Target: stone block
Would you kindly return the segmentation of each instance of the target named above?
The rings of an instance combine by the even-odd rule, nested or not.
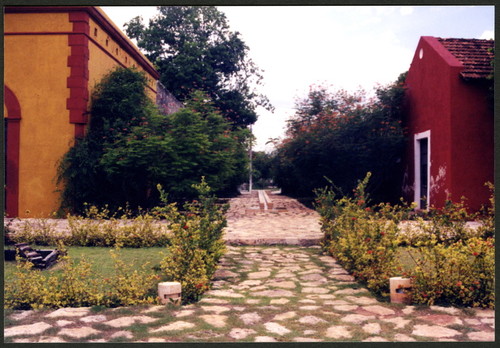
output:
[[[181,284],[178,282],[162,282],[158,284],[158,296],[162,304],[166,304],[170,303],[179,304],[181,303]]]
[[[409,293],[408,293],[411,288],[411,278],[394,277],[390,279],[390,298],[392,303],[402,303],[409,304],[410,302]]]

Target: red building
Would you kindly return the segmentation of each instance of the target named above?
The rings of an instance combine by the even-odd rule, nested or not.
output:
[[[447,198],[458,202],[462,196],[467,198],[467,203],[471,210],[479,210],[483,204],[488,203],[489,191],[484,183],[494,181],[494,121],[491,77],[493,73],[494,40],[464,39],[445,39],[425,36],[420,39],[406,79],[407,95],[407,114],[408,140],[403,187],[403,192],[406,199],[417,203],[420,210],[430,206],[441,207]]]

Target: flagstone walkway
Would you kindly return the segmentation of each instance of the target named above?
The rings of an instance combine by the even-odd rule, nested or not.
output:
[[[229,247],[213,280],[213,289],[206,293],[200,302],[186,306],[138,306],[113,309],[91,308],[65,308],[56,310],[10,311],[6,313],[4,334],[6,342],[269,342],[361,341],[366,342],[395,341],[403,342],[418,341],[494,341],[494,310],[463,308],[410,306],[379,301],[349,275],[332,257],[322,254],[319,246],[281,245],[242,245]],[[230,212],[228,234],[251,242],[251,225],[241,223],[239,232],[235,226],[238,222],[236,205],[244,202],[236,200]],[[285,227],[293,231],[308,224],[313,213],[303,210],[303,224],[299,217],[289,215]],[[266,218],[260,217],[255,226],[257,239],[281,237],[280,231],[266,235]],[[246,219],[248,214],[244,213],[239,218]],[[302,239],[298,232],[293,238]],[[306,232],[316,231],[314,227]]]
[[[273,202],[273,209],[267,210],[259,210],[259,202],[257,190],[249,194],[244,194],[230,200],[230,208],[227,214],[228,224],[225,233],[225,238],[230,245],[300,245],[305,246],[318,245],[322,237],[321,227],[319,221],[319,214],[314,210],[307,208],[296,200],[286,196],[273,194],[269,194]]]

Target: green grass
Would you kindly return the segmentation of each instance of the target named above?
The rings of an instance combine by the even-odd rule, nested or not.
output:
[[[68,247],[68,254],[73,260],[77,261],[84,258],[92,263],[92,274],[94,278],[109,278],[114,272],[114,262],[109,251],[115,249],[103,247]],[[151,247],[149,248],[122,248],[119,252],[119,258],[123,260],[125,264],[130,265],[139,270],[146,262],[150,263],[146,268],[152,272],[159,272],[153,269],[159,267],[160,262],[163,257],[159,252],[167,253],[167,249],[162,247]],[[7,283],[11,279],[16,269],[16,261],[6,261],[4,264],[4,278]],[[58,274],[62,273],[60,264],[42,272],[48,275],[51,274]],[[33,246],[34,249],[50,249],[54,247],[47,247]]]
[[[413,258],[417,259],[422,257],[421,256],[420,252],[415,248],[409,247],[400,247],[397,251],[396,257],[397,261],[397,264],[401,265],[404,270],[409,271],[416,267],[416,264]],[[411,251],[411,256],[410,254]]]

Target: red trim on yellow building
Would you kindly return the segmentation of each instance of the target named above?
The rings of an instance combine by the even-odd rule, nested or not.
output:
[[[7,123],[6,150],[6,164],[5,193],[6,205],[5,210],[8,216],[11,217],[18,216],[19,202],[19,164],[20,142],[20,132],[21,110],[18,99],[10,88],[4,85],[4,101],[7,112],[6,118]]]
[[[5,84],[12,89],[5,92],[5,124],[8,128],[6,141],[7,185],[5,192],[8,215],[14,217],[44,217],[57,209],[59,188],[55,183],[55,168],[62,155],[72,146],[74,140],[84,136],[90,117],[88,111],[92,89],[106,74],[117,66],[128,67],[133,66],[146,73],[148,80],[148,94],[153,100],[156,95],[154,80],[158,80],[159,75],[154,66],[100,8],[89,6],[8,6],[4,8],[6,25],[5,40],[8,47],[6,54],[7,60]],[[40,156],[33,150],[38,147],[44,149]],[[40,93],[33,95],[33,86],[37,87]],[[32,69],[32,75],[26,77],[24,72]],[[55,134],[59,134],[54,141],[48,139]],[[21,106],[23,110],[22,123],[20,118]],[[36,50],[36,54],[30,55],[30,50]],[[36,68],[24,70],[34,64]],[[40,59],[43,64],[37,65]]]
[[[21,6],[7,6],[5,9],[5,13],[36,13],[67,12],[71,14],[75,12],[82,12],[86,13],[101,26],[104,30],[108,32],[112,39],[113,39],[125,48],[132,58],[136,60],[146,72],[156,79],[159,80],[159,74],[156,70],[153,65],[129,40],[112,22],[100,8],[91,6],[31,6],[27,7]],[[82,29],[79,24],[76,28],[73,26],[73,31]],[[89,36],[89,32],[87,31],[86,35]]]
[[[68,35],[68,44],[71,49],[71,53],[68,57],[68,67],[70,67],[70,75],[67,80],[67,86],[70,90],[70,96],[67,100],[67,108],[70,112],[69,117],[70,123],[75,124],[75,137],[80,138],[84,136],[85,126],[88,121],[87,106],[89,98],[88,84],[89,74],[89,69],[88,64],[89,58],[88,37],[90,29],[89,26],[89,15],[85,12],[69,12],[69,19],[73,24],[73,35]]]

